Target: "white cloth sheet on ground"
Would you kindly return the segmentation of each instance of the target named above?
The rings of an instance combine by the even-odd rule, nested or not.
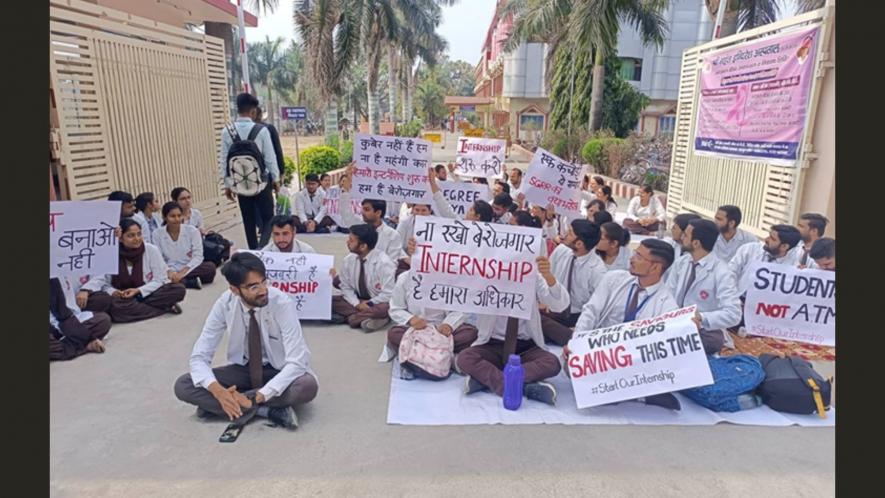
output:
[[[500,397],[488,392],[481,392],[468,395],[463,394],[464,376],[453,373],[447,380],[436,382],[422,379],[402,380],[399,374],[400,364],[394,360],[392,368],[387,424],[407,425],[561,424],[570,425],[713,425],[724,422],[741,425],[774,426],[835,427],[835,408],[831,408],[825,420],[815,415],[796,415],[777,412],[764,405],[757,408],[733,413],[715,412],[702,407],[683,396],[675,394],[683,405],[679,412],[635,402],[628,402],[578,410],[570,383],[564,372],[549,380],[555,387],[558,394],[555,408],[526,398],[518,411],[505,410]],[[550,351],[560,357],[562,348],[550,346]],[[387,353],[382,352],[381,362]]]

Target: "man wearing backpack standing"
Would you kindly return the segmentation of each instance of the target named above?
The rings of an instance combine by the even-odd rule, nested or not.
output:
[[[245,92],[237,96],[238,118],[222,130],[219,160],[219,172],[224,184],[224,191],[227,198],[231,200],[237,199],[242,216],[249,250],[256,250],[260,247],[258,231],[266,230],[264,224],[272,218],[274,209],[273,192],[279,189],[281,176],[270,133],[264,124],[254,123],[257,115],[259,103],[256,97]]]

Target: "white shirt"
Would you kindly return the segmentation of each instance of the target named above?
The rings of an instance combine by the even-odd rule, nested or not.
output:
[[[519,188],[515,187],[508,179],[508,185],[510,188],[510,192],[509,194],[514,201],[514,202],[518,203],[518,199],[519,194],[523,192],[521,187],[524,186],[524,182],[521,180]]]
[[[294,195],[293,204],[294,215],[298,217],[302,223],[310,220],[321,221],[326,215],[326,207],[324,203],[325,194],[318,189],[313,195],[312,200],[309,193],[305,188]]]
[[[315,249],[311,246],[304,242],[297,239],[294,239],[292,244],[291,253],[316,253]],[[262,249],[263,251],[274,252],[282,252],[276,245],[274,241],[270,240],[268,244]]]
[[[666,282],[679,307],[697,305],[697,310],[701,315],[702,327],[707,330],[721,330],[738,325],[743,314],[736,279],[726,264],[711,253],[698,260],[695,272],[695,280],[684,296],[684,300],[680,303],[692,266],[695,262],[688,253],[685,258],[678,258],[670,269]]]
[[[603,262],[607,271],[620,270],[629,270],[629,263],[634,251],[628,246],[619,247],[619,253],[611,264],[606,264],[602,256],[600,256],[594,252],[599,259]]]
[[[464,322],[466,316],[463,312],[448,311],[425,307],[415,301],[412,294],[415,286],[413,278],[413,273],[410,269],[397,277],[396,282],[390,303],[389,316],[397,325],[409,326],[409,321],[416,315],[433,325],[447,324],[454,330]]]
[[[142,265],[143,279],[145,284],[139,288],[140,294],[145,298],[162,286],[170,282],[168,275],[168,267],[159,249],[155,246],[145,242],[145,250],[142,261]],[[81,289],[93,292],[102,291],[112,295],[115,291],[124,289],[116,289],[111,284],[113,275],[96,275],[83,285]],[[126,265],[131,274],[132,266]]]
[[[566,310],[569,305],[569,298],[564,285],[557,280],[556,284],[551,288],[539,274],[536,283],[536,300],[532,301],[532,311],[530,320],[518,320],[518,339],[532,339],[539,348],[546,350],[542,329],[538,303],[546,305],[550,311],[557,313]],[[505,340],[507,317],[487,314],[477,314],[477,326],[479,333],[477,340],[471,345],[475,346],[486,344],[491,339]]]
[[[737,229],[733,238],[728,242],[721,233],[717,239],[713,252],[719,259],[728,264],[742,245],[759,242],[757,237],[741,229]]]
[[[794,247],[791,251],[796,262],[797,267],[801,265],[803,256],[810,252],[813,242],[806,247],[806,243],[799,241],[801,242]],[[812,257],[808,254],[805,264],[806,268],[818,268],[818,266]]]
[[[568,233],[569,223],[565,217],[561,215],[556,215],[552,220],[544,220],[542,228],[542,234],[545,239],[553,240],[558,236],[563,237]]]
[[[265,167],[269,177],[269,181],[274,182],[279,181],[280,177],[280,172],[277,160],[268,128],[266,126],[255,136],[255,142],[263,156]],[[231,187],[231,181],[227,173],[227,156],[233,141],[227,125],[221,131],[221,146],[218,160],[219,176],[223,179],[225,187]],[[245,117],[238,117],[234,122],[234,126],[239,136],[242,140],[246,140],[252,128],[255,124],[251,118]]]
[[[580,313],[584,303],[588,301],[592,293],[607,271],[603,262],[591,252],[575,259],[571,285],[570,300],[570,313]],[[550,256],[551,270],[558,282],[562,282],[563,286],[568,288],[568,271],[572,260],[575,256],[573,250],[560,243],[554,250]]]
[[[182,224],[177,242],[173,241],[166,226],[156,231],[153,236],[153,244],[159,248],[167,264],[172,271],[178,272],[187,267],[190,271],[203,263],[203,245],[202,237],[198,229],[192,226]]]
[[[382,303],[390,301],[394,290],[396,265],[385,253],[376,249],[369,252],[366,257],[365,268],[366,281],[371,301],[375,303]],[[351,253],[344,258],[339,274],[342,297],[351,305],[356,306],[360,301],[358,296],[360,263],[357,254]]]
[[[596,288],[590,299],[583,307],[582,312],[575,327],[574,331],[588,331],[619,324],[625,322],[625,314],[628,301],[631,297],[631,291],[639,290],[638,305],[636,319],[652,318],[668,311],[678,309],[678,305],[668,288],[662,280],[656,284],[643,289],[639,287],[638,277],[634,277],[627,271],[619,270],[608,272]]]
[[[289,296],[275,288],[268,287],[268,305],[256,309],[255,317],[260,327],[263,360],[280,372],[258,390],[267,400],[279,395],[296,379],[306,373],[314,375],[309,366],[310,352],[304,339],[296,311]],[[216,301],[193,348],[190,360],[190,373],[195,387],[208,388],[216,379],[212,371],[212,363],[215,352],[226,331],[229,332],[227,358],[232,364],[248,366],[248,335],[250,316],[246,307],[230,290],[226,290]]]
[[[758,241],[753,244],[745,244],[738,249],[734,257],[728,264],[737,281],[739,293],[743,294],[747,289],[751,283],[751,276],[749,271],[753,262],[757,261],[768,262],[769,254],[764,248],[764,242]],[[790,266],[797,266],[796,254],[791,249],[782,257],[771,260],[770,263],[782,264]]]
[[[664,221],[666,212],[660,200],[654,195],[652,195],[647,206],[641,206],[641,200],[639,196],[637,196],[631,199],[628,205],[627,212],[627,218],[638,220],[645,218],[654,218],[660,221]]]
[[[407,256],[404,254],[402,239],[397,231],[386,224],[382,222],[380,226],[376,229],[378,233],[378,240],[375,249],[386,253],[391,260],[395,262]],[[341,212],[342,221],[349,227],[356,224],[361,224],[365,223],[363,219],[354,214],[348,209],[342,209]],[[339,200],[339,205],[345,207],[350,205],[351,199],[351,193],[342,191]]]
[[[66,305],[80,323],[90,320],[94,316],[92,312],[81,310],[76,302],[76,293],[79,289],[79,281],[72,282],[68,276],[60,276],[58,277],[65,299]],[[54,327],[59,328],[59,320],[49,311],[49,323]]]
[[[192,226],[198,229],[202,229],[204,225],[203,218],[200,211],[195,208],[191,208],[191,214],[189,218],[183,220],[183,224]],[[161,228],[162,226],[162,219],[161,221]]]
[[[499,218],[496,218],[494,214],[493,215],[492,223],[505,224],[509,224],[512,217],[512,213],[508,211],[505,211],[503,215]]]
[[[144,240],[148,241],[152,240],[152,236],[153,232],[161,228],[163,221],[159,213],[154,212],[149,220],[145,215],[144,212],[137,212],[132,217],[140,226]]]

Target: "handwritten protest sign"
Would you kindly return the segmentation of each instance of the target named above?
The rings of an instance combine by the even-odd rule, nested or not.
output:
[[[579,409],[712,384],[713,379],[697,328],[692,320],[696,307],[691,306],[663,314],[654,318],[637,320],[591,331],[577,331],[567,345],[571,353],[566,363]]]
[[[523,182],[527,186],[524,191],[525,198],[528,202],[545,207],[552,204],[558,214],[563,214],[573,219],[580,217],[581,192],[580,188],[582,168],[563,160],[542,148],[538,148],[525,174],[525,178]]]
[[[336,225],[345,226],[342,216],[339,202],[341,194],[341,190],[339,186],[334,186],[326,191],[323,201],[323,205],[326,209],[327,215],[334,221]],[[354,215],[361,216],[361,201],[352,199],[350,207]]]
[[[813,269],[800,269],[785,265],[757,262],[750,268],[751,282],[747,290],[744,312],[745,325],[749,334],[835,347],[835,272]]]
[[[535,260],[541,253],[541,229],[432,217],[417,216],[414,230],[417,246],[410,265],[416,285],[412,297],[423,305],[438,309],[507,316],[528,319],[535,301],[535,287],[537,272]]]
[[[266,269],[268,282],[274,287],[290,295],[296,308],[300,319],[319,320],[331,320],[331,300],[332,278],[329,272],[334,263],[334,256],[310,253],[286,253],[263,251],[245,251],[257,256],[264,262]]]
[[[115,228],[119,225],[121,206],[121,201],[51,201],[49,217],[50,259],[50,278],[64,275],[107,274],[116,275],[118,271],[118,240],[115,234]]]
[[[486,185],[463,182],[442,181],[437,183],[443,194],[456,214],[462,218],[475,201],[480,200],[487,200],[489,196],[488,186]]]
[[[423,139],[361,134],[356,134],[354,144],[353,156],[356,162],[353,174],[353,186],[351,192],[354,199],[361,200],[367,198],[401,202],[429,204],[433,201],[428,182],[428,170],[431,160],[431,143]]]
[[[456,161],[456,173],[461,176],[470,177],[482,177],[487,178],[494,177],[501,178],[503,174],[503,167],[505,158],[506,140],[468,137],[459,137],[458,141]]]

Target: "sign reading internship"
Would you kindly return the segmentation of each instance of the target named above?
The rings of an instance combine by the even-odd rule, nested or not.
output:
[[[747,290],[744,312],[745,325],[749,334],[827,346],[835,346],[835,272],[815,269],[801,269],[785,265],[757,262],[750,269],[752,282]]]
[[[265,264],[267,281],[274,287],[287,294],[291,297],[300,319],[327,320],[331,319],[331,300],[332,278],[329,272],[334,263],[334,256],[310,253],[287,253],[264,251],[249,251],[243,250],[259,257]]]
[[[580,189],[582,168],[566,161],[541,148],[538,147],[526,172],[523,182],[526,186],[524,190],[525,199],[530,203],[545,207],[553,205],[557,213],[565,215],[573,219],[581,217],[580,209],[581,193]]]
[[[578,408],[585,408],[712,384],[713,379],[697,327],[692,320],[697,307],[691,306],[648,319],[641,319],[591,331],[576,331],[568,346],[570,353],[567,365]]]
[[[456,173],[461,176],[467,177],[502,178],[506,147],[506,140],[469,137],[459,137],[456,152]]]
[[[51,201],[49,215],[50,261],[50,277],[84,275],[117,274],[119,265],[118,244],[115,229],[119,224],[121,209],[121,201]]]
[[[820,32],[819,26],[782,35],[767,37],[760,40],[704,55],[701,64],[695,149],[696,154],[759,159],[774,165],[795,166],[806,122],[812,82],[815,74],[816,49]]]
[[[428,172],[431,160],[431,143],[423,139],[361,134],[356,134],[353,153],[356,165],[353,171],[353,186],[351,191],[354,199],[376,199],[414,203],[431,204],[432,197],[428,181]]]
[[[417,245],[411,261],[411,277],[415,282],[412,298],[423,305],[438,309],[504,316],[528,319],[535,301],[537,272],[535,259],[541,254],[542,233],[540,229],[433,217],[418,216],[415,220],[414,232]]]

